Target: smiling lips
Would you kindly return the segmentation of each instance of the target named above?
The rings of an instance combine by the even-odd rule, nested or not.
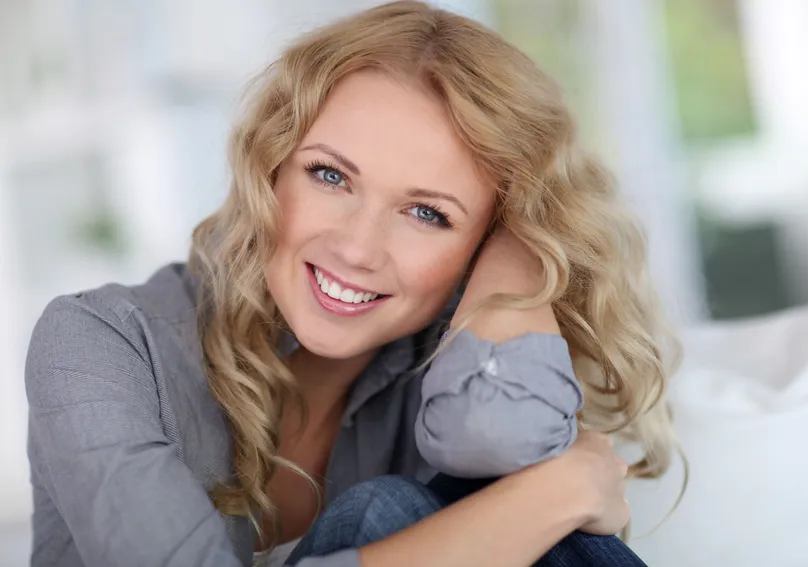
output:
[[[331,277],[326,276],[319,268],[314,267],[314,271],[317,281],[320,286],[322,292],[334,299],[338,299],[343,302],[357,304],[370,301],[376,299],[379,294],[371,292],[358,291],[341,285]]]
[[[315,297],[323,308],[332,313],[346,316],[363,314],[381,305],[390,297],[359,288],[353,288],[343,283],[337,282],[335,277],[313,265],[309,265],[309,278]]]

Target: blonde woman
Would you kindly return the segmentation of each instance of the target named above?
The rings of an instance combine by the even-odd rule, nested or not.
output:
[[[646,281],[641,236],[618,207],[607,176],[576,147],[571,120],[556,87],[519,51],[477,23],[419,2],[400,1],[363,12],[303,37],[260,77],[232,140],[233,185],[223,206],[195,230],[190,263],[167,266],[140,287],[110,286],[58,298],[47,307],[33,334],[26,373],[30,412],[29,452],[35,501],[33,565],[40,567],[226,567],[288,564],[303,567],[492,566],[496,567],[642,565],[616,536],[630,517],[624,493],[625,476],[655,476],[667,467],[671,428],[661,399],[667,372],[661,358],[663,335]],[[620,431],[644,447],[645,458],[631,467],[616,457],[606,436],[595,431]]]

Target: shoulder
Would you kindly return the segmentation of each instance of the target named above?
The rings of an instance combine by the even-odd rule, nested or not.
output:
[[[36,369],[47,370],[79,363],[90,369],[108,359],[112,363],[126,363],[128,368],[140,367],[151,372],[155,358],[169,358],[198,349],[198,338],[196,334],[196,286],[184,264],[172,264],[159,270],[143,284],[132,286],[109,284],[93,289],[57,297],[47,305],[34,328],[29,345],[26,376],[44,375]]]
[[[49,330],[61,333],[82,333],[86,328],[86,323],[90,320],[99,321],[105,324],[95,328],[122,331],[156,321],[162,321],[171,324],[180,324],[196,319],[197,306],[195,281],[184,264],[171,264],[158,270],[144,283],[132,286],[110,283],[97,288],[77,292],[56,297],[46,307],[36,326],[35,336]]]
[[[73,540],[88,565],[110,565],[125,557],[125,565],[238,565],[233,555],[233,542],[248,550],[246,521],[229,521],[233,539],[228,541],[228,532],[220,514],[211,506],[208,491],[229,476],[232,466],[232,442],[226,422],[209,392],[193,337],[196,329],[195,289],[181,264],[165,267],[140,286],[105,285],[99,288],[56,298],[47,306],[34,331],[24,374],[29,411],[28,446],[32,483],[43,497],[37,503],[33,528],[43,542],[57,531]],[[37,554],[54,554],[53,546],[43,545]],[[130,542],[150,542],[134,549]],[[170,510],[170,514],[155,514],[158,509]]]
[[[114,314],[122,321],[126,321],[136,312],[148,321],[160,321],[179,323],[196,318],[197,307],[196,282],[186,265],[181,262],[162,267],[142,284],[128,286],[115,283],[110,283],[97,288],[57,298],[51,305],[55,307],[65,303],[77,303],[104,309]]]

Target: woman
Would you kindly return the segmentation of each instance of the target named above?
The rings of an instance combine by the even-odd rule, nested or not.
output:
[[[614,535],[629,521],[623,483],[629,467],[615,456],[603,431],[621,431],[645,448],[645,458],[631,467],[632,476],[658,476],[667,465],[671,434],[661,397],[667,372],[661,359],[661,330],[645,279],[642,238],[618,208],[605,174],[574,145],[571,121],[556,88],[525,56],[490,31],[468,19],[408,0],[369,10],[305,36],[262,75],[231,144],[233,182],[225,205],[195,230],[190,265],[166,266],[141,287],[109,286],[57,299],[49,305],[33,333],[26,373],[30,410],[30,458],[35,501],[33,566],[229,566],[283,563],[309,567],[421,565],[525,567],[539,560],[541,565],[642,565]]]

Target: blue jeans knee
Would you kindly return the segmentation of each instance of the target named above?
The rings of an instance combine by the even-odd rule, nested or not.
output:
[[[397,476],[383,476],[355,485],[334,500],[306,534],[287,561],[286,565],[296,565],[301,558],[322,556],[341,550],[360,547],[385,538],[422,520],[445,506],[481,489],[493,480],[467,480],[438,475],[427,487],[413,479]],[[644,567],[645,563],[615,536],[596,536],[573,531],[535,563],[533,567]]]
[[[441,509],[443,505],[433,492],[418,481],[404,477],[388,475],[372,479],[355,485],[336,498],[302,539],[286,563],[294,566],[300,558],[325,555],[339,549],[357,548],[385,538],[414,524]]]
[[[352,487],[337,499],[323,517],[333,516],[334,520],[352,525],[355,529],[354,542],[357,547],[382,539],[410,526],[441,509],[442,505],[435,495],[422,484],[406,477],[389,475],[366,481]]]

